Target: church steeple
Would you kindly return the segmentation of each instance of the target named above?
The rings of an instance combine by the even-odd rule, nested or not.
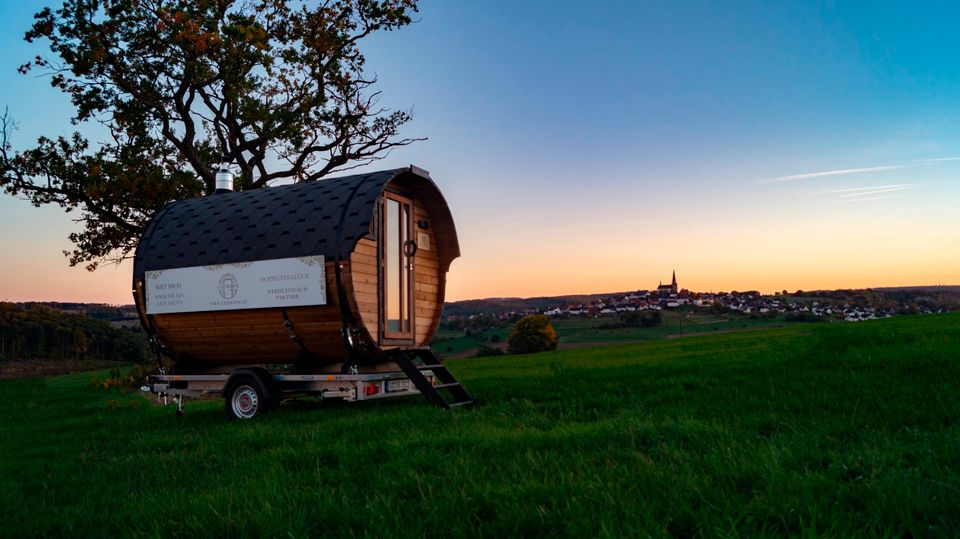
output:
[[[660,283],[657,288],[657,295],[664,296],[670,294],[678,294],[678,288],[675,269],[672,275],[672,279],[671,284],[667,285],[663,284],[661,279]]]

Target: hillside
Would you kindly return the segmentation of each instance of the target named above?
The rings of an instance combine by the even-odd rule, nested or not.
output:
[[[892,318],[855,324],[822,324],[542,354],[451,362],[451,368],[481,401],[480,406],[448,412],[429,407],[420,398],[358,404],[308,401],[287,403],[280,411],[249,423],[227,423],[220,402],[191,402],[183,418],[134,394],[92,388],[88,375],[0,382],[0,390],[14,405],[0,410],[0,521],[8,535],[342,536],[638,536],[691,535],[956,536],[960,530],[960,361],[960,314]]]
[[[84,314],[72,314],[41,304],[17,304],[0,302],[0,361],[21,359],[66,360],[86,359],[116,361],[136,361],[142,358],[144,338],[138,327],[132,330],[112,327],[110,323]]]

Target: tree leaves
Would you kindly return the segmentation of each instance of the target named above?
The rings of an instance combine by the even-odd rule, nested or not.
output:
[[[84,230],[70,236],[77,248],[69,254],[71,264],[86,263],[93,269],[100,260],[128,257],[148,219],[168,202],[213,191],[215,164],[224,159],[239,168],[238,189],[260,188],[276,181],[307,181],[382,158],[391,149],[419,140],[399,137],[399,129],[413,118],[409,111],[391,111],[377,106],[376,78],[366,76],[360,42],[370,34],[406,26],[417,9],[416,1],[384,0],[342,0],[313,5],[270,0],[249,1],[213,0],[68,0],[57,10],[40,10],[24,39],[48,41],[52,57],[38,57],[20,68],[22,74],[37,70],[49,75],[50,84],[70,96],[75,109],[74,124],[98,123],[109,131],[109,139],[90,142],[81,134],[55,140],[41,138],[35,148],[15,153],[9,143],[10,117],[3,116],[2,186],[9,193],[39,204],[58,204],[68,211],[79,209]]]

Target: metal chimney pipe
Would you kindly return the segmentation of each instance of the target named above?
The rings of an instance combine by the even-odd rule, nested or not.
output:
[[[218,166],[218,170],[215,177],[215,189],[214,193],[224,193],[233,191],[233,179],[234,181],[233,173],[230,171],[228,163],[220,163]]]

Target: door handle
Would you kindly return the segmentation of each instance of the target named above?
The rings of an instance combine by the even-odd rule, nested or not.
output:
[[[412,240],[407,240],[403,245],[403,249],[404,255],[410,258],[414,257],[418,249],[416,241]]]

